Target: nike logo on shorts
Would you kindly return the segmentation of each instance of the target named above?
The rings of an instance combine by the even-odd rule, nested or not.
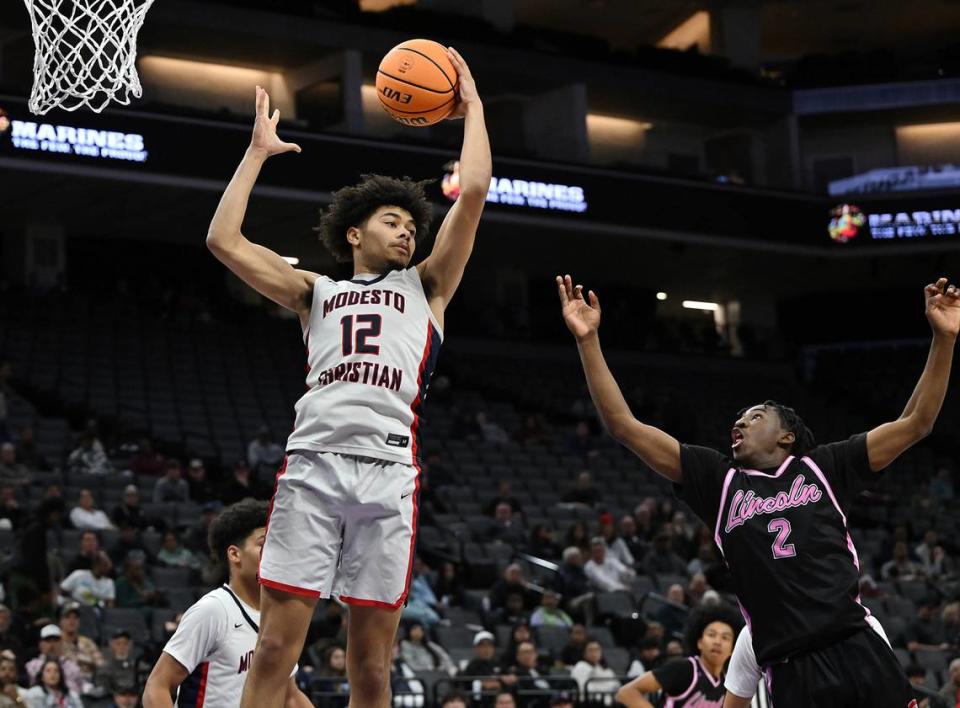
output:
[[[238,623],[234,625],[234,628],[239,628],[243,626],[243,623]]]
[[[406,493],[402,493],[400,499],[402,500],[410,496],[413,492],[414,491],[411,491]]]

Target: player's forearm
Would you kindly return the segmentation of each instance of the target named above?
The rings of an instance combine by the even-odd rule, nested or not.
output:
[[[461,200],[465,195],[469,198],[475,195],[482,204],[488,191],[492,174],[492,160],[490,144],[487,132],[482,104],[478,101],[469,105],[464,118],[464,136],[459,165],[460,195]]]
[[[166,688],[159,685],[157,682],[148,680],[143,693],[143,704],[144,708],[173,708],[172,692]]]
[[[584,339],[578,341],[578,348],[589,391],[602,423],[606,429],[614,438],[619,439],[627,422],[634,418],[615,379],[607,366],[600,344],[598,335],[594,333]]]
[[[266,158],[265,154],[249,147],[222,196],[210,225],[206,241],[208,246],[212,249],[229,247],[231,243],[241,238],[241,230],[251,192]]]
[[[653,704],[648,701],[640,692],[628,685],[622,687],[617,693],[615,697],[618,702],[627,708],[653,708]]]
[[[938,333],[934,335],[924,369],[916,386],[900,418],[914,418],[919,429],[929,434],[942,407],[948,385],[955,345],[955,337]]]

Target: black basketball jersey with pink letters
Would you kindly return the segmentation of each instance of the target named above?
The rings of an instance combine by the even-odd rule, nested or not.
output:
[[[666,663],[652,672],[662,688],[664,696],[663,708],[722,708],[726,691],[723,685],[723,677],[714,678],[703,664],[699,657],[689,657],[684,660],[677,659]]]
[[[796,654],[821,648],[863,629],[868,611],[859,603],[859,560],[847,527],[846,514],[853,497],[881,476],[869,468],[865,433],[841,442],[819,446],[802,457],[788,457],[778,469],[746,470],[713,449],[687,445],[681,446],[682,483],[674,486],[677,493],[711,529],[731,574],[744,616],[752,630],[756,658],[761,667],[780,662]]]

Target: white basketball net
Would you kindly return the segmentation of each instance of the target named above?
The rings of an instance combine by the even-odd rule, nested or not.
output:
[[[28,106],[32,113],[43,114],[56,107],[71,111],[86,105],[95,112],[101,112],[112,100],[124,105],[143,94],[135,65],[137,36],[146,14],[154,0],[24,0],[31,17],[35,48],[34,83]]]

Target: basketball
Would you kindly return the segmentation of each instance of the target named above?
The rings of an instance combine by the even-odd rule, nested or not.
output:
[[[445,46],[433,41],[424,39],[413,39],[399,44],[388,52],[379,65],[376,81],[376,88],[381,105],[394,119],[405,125],[423,127],[437,123],[447,117],[454,108],[459,89],[456,70],[448,59]]]

